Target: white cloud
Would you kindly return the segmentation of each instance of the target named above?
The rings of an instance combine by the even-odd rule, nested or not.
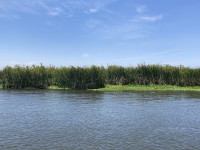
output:
[[[98,12],[98,9],[89,9],[89,11],[90,13],[94,13]]]
[[[144,37],[146,36],[146,34],[143,30],[142,32],[142,27],[141,27],[138,25],[133,24],[129,23],[125,23],[127,24],[121,24],[123,25],[109,27],[106,29],[105,30],[106,36],[104,37],[108,38],[119,37],[125,40],[130,39],[134,39]]]
[[[144,5],[140,5],[142,6],[137,6],[136,9],[137,14],[138,13],[142,13],[146,11],[147,9],[148,8]]]
[[[137,23],[130,21],[123,21],[117,24],[118,25],[108,24],[105,23],[100,20],[91,20],[91,19],[86,22],[84,27],[84,31],[92,33],[95,36],[99,36],[104,39],[108,39],[119,38],[123,40],[135,39],[149,36],[150,32],[142,24],[138,22]]]
[[[63,13],[64,12],[61,8],[57,7],[55,8],[54,8],[48,12],[48,15],[53,16],[57,16]]]
[[[134,16],[130,16],[128,19],[128,16],[122,16],[124,15],[116,12],[109,13],[109,15],[105,16],[104,15],[104,19],[90,19],[86,21],[83,27],[84,31],[89,32],[94,36],[97,36],[104,39],[112,39],[117,38],[123,40],[135,39],[147,37],[151,35],[155,29],[155,28],[157,28],[152,26],[151,22],[155,22],[162,19],[163,18],[162,14],[158,15],[152,15],[154,16],[149,15],[145,15],[147,11],[147,6],[145,5],[141,5],[137,7],[136,6],[136,11],[140,14],[138,14]]]
[[[164,17],[162,15],[159,15],[155,16],[139,16],[139,20],[150,22],[154,22],[162,19]]]
[[[77,13],[87,13],[85,14],[91,13],[95,13],[102,9],[105,9],[106,6],[111,3],[115,1],[116,0],[61,0],[30,0],[0,0],[0,10],[1,18],[4,18],[4,16],[15,15],[19,15],[19,13],[43,14],[47,14],[51,16],[57,16],[61,15],[68,16],[68,17],[73,15]]]

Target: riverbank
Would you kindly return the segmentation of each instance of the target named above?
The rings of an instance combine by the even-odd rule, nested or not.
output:
[[[69,90],[69,88],[63,88],[56,86],[52,86],[48,87],[48,89],[53,90]]]
[[[188,87],[184,87],[168,85],[106,85],[105,88],[93,89],[88,89],[88,91],[95,91],[110,92],[114,92],[131,91],[200,91],[200,86]],[[60,88],[56,86],[52,86],[47,89],[54,90],[59,90],[64,88]],[[66,90],[68,89],[67,87]]]
[[[184,87],[168,85],[106,85],[105,88],[93,89],[88,89],[88,91],[95,91],[110,92],[114,92],[131,91],[200,91],[200,86],[188,87]],[[47,88],[49,89],[47,90],[69,90],[69,88],[61,88],[57,86],[51,86]],[[3,89],[2,85],[0,83],[0,89]]]
[[[106,85],[106,87],[105,88],[93,89],[91,90],[96,91],[107,91],[112,92],[129,91],[200,91],[200,87],[199,86],[197,87],[183,87],[168,85],[146,85],[148,86],[144,85]]]

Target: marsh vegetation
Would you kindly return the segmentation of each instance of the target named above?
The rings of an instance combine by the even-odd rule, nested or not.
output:
[[[105,87],[105,85],[162,85],[185,86],[200,86],[200,68],[192,68],[181,66],[159,65],[142,65],[144,64],[133,67],[111,66],[106,67],[101,66],[81,67],[72,67],[74,66],[66,67],[58,67],[50,66],[46,67],[42,65],[38,66],[13,66],[15,67],[8,66],[4,68],[0,71],[0,82],[4,88],[21,89],[28,88],[45,89],[51,86],[56,86],[63,89],[67,88],[74,89],[96,89]]]

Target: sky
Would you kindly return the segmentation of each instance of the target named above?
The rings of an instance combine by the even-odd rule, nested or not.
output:
[[[133,66],[140,64],[158,64],[183,65],[191,67],[200,67],[200,0],[0,0],[0,68],[10,65],[38,65],[42,63],[43,65],[66,66],[82,66],[101,65],[106,66],[110,65]]]

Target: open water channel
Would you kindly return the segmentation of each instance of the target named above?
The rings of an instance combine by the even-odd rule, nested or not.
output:
[[[98,150],[115,149],[169,149],[200,149],[200,92],[98,92],[76,91],[48,90],[0,90],[0,149],[10,150],[33,149],[52,149],[56,150],[75,149],[94,149]]]

